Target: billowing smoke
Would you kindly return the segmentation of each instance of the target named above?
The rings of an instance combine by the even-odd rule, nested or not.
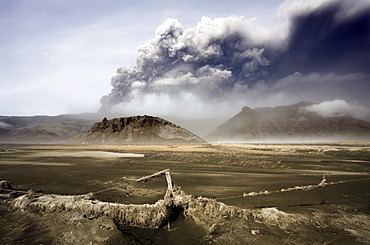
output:
[[[101,111],[109,110],[114,106],[120,106],[126,111],[133,107],[139,112],[141,107],[153,114],[154,108],[162,112],[166,111],[171,112],[180,110],[191,113],[214,108],[214,113],[221,108],[236,107],[238,111],[242,105],[257,106],[269,103],[281,103],[298,102],[292,97],[282,97],[278,89],[285,86],[288,91],[290,86],[296,88],[314,74],[323,80],[318,81],[313,79],[311,87],[323,85],[321,92],[328,93],[329,97],[340,96],[348,100],[367,97],[369,90],[364,81],[369,80],[368,65],[370,58],[370,6],[365,0],[351,1],[351,5],[343,1],[295,1],[287,0],[280,8],[280,16],[285,9],[288,20],[285,32],[276,33],[279,28],[260,28],[255,25],[255,20],[236,16],[212,19],[203,17],[195,28],[184,28],[178,20],[169,18],[155,30],[155,37],[137,48],[135,65],[118,69],[111,82],[113,88],[110,94],[101,98]],[[355,82],[361,87],[358,92],[352,94],[348,92],[345,82],[325,84],[327,79],[334,76],[341,77],[356,77]],[[312,95],[314,100],[315,91],[301,91],[296,94]],[[330,92],[335,87],[336,94]]]
[[[250,21],[240,17],[221,18],[213,20],[204,16],[195,28],[184,29],[176,19],[167,19],[162,25],[157,28],[155,37],[137,48],[136,65],[130,67],[118,68],[116,76],[112,78],[112,91],[108,96],[104,96],[101,101],[104,108],[108,108],[114,104],[129,102],[136,97],[140,97],[147,94],[166,95],[177,97],[183,97],[189,93],[203,101],[222,101],[225,95],[239,90],[252,81],[262,79],[267,73],[266,69],[270,62],[264,53],[264,48],[259,47],[252,39],[246,30],[247,26],[250,25]]]

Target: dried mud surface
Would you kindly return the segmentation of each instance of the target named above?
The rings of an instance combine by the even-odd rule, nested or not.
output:
[[[370,144],[364,143],[334,144],[215,144],[193,145],[125,145],[121,146],[79,145],[74,146],[60,145],[8,145],[7,151],[0,152],[0,180],[9,180],[15,189],[27,191],[31,188],[34,192],[62,195],[79,195],[94,192],[94,198],[102,201],[126,204],[152,204],[165,196],[167,185],[164,177],[154,178],[144,184],[131,181],[164,169],[170,169],[173,180],[187,194],[211,198],[227,205],[252,211],[256,222],[248,224],[235,218],[221,219],[197,219],[193,212],[192,217],[179,213],[177,218],[169,226],[158,229],[147,229],[128,227],[119,227],[108,218],[90,219],[72,213],[64,214],[46,215],[10,210],[5,205],[0,205],[0,243],[5,244],[78,244],[242,244],[302,244],[302,237],[307,237],[306,244],[370,244],[370,230],[365,228],[370,222]],[[297,186],[316,185],[323,179],[323,174],[328,182],[338,182],[338,184],[317,188],[307,191],[272,192]],[[282,216],[298,220],[295,229],[282,229],[277,222]],[[243,193],[260,192],[265,190],[272,193],[264,195],[249,196],[243,197]],[[316,228],[308,227],[308,219],[315,220],[315,216],[321,223]],[[146,157],[128,156],[110,153],[125,153],[144,154]]]

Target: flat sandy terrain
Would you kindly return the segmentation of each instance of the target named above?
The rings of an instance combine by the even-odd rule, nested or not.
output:
[[[132,180],[169,168],[174,182],[188,194],[212,198],[223,203],[245,209],[260,210],[273,207],[281,211],[294,214],[305,214],[314,210],[330,214],[345,212],[349,214],[361,214],[370,223],[370,144],[362,143],[347,143],[345,144],[235,144],[191,145],[131,145],[113,146],[81,145],[77,146],[55,145],[8,145],[8,151],[0,152],[0,180],[9,180],[16,190],[32,190],[50,194],[75,195],[93,192],[95,198],[103,201],[130,204],[154,203],[163,197],[166,191],[167,185],[164,177],[159,177],[144,183],[132,183]],[[204,234],[193,221],[180,218],[173,223],[173,231],[162,229],[155,231],[132,228],[117,231],[114,243],[131,244],[204,244],[201,238]],[[37,221],[25,216],[19,224],[21,214],[8,211],[2,204],[0,220],[3,225],[0,229],[1,244],[29,244],[52,243],[54,235],[50,228],[38,225],[39,229],[33,224]],[[370,244],[370,230],[361,230],[359,236],[353,231],[318,229],[309,244]],[[296,190],[281,192],[282,189],[319,184],[324,178],[330,185],[306,191]],[[285,234],[275,234],[280,244],[294,244],[294,235],[298,231]],[[250,244],[263,244],[262,233],[255,231],[255,240]],[[244,193],[248,194],[253,192],[257,194],[243,197]],[[266,230],[272,237],[274,232]]]

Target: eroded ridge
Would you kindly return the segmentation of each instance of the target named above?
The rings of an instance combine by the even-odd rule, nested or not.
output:
[[[17,197],[3,197],[2,201],[12,208],[29,212],[35,212],[45,215],[65,213],[77,213],[90,220],[105,218],[111,219],[118,228],[133,227],[156,229],[167,226],[170,232],[170,223],[174,221],[179,212],[186,218],[194,220],[196,225],[205,232],[201,242],[208,244],[244,244],[252,242],[256,244],[267,244],[280,243],[289,244],[328,243],[338,239],[368,244],[370,240],[370,220],[368,215],[362,213],[350,212],[344,209],[335,209],[335,211],[326,211],[311,209],[301,213],[289,213],[282,211],[275,207],[256,209],[245,209],[227,205],[214,199],[203,197],[197,197],[187,194],[178,186],[174,185],[168,169],[152,174],[150,178],[161,176],[165,172],[167,183],[167,191],[164,197],[153,204],[144,204],[140,205],[112,203],[93,200],[93,193],[82,195],[63,195],[41,194],[30,191],[24,194],[11,189],[12,193],[17,193]],[[2,186],[8,186],[1,191],[7,191],[12,186],[3,182]],[[323,187],[330,186],[322,181],[319,185]]]

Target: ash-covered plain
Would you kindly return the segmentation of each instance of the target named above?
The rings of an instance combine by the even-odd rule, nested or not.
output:
[[[72,244],[162,244],[352,244],[366,244],[370,243],[369,214],[370,155],[368,143],[344,143],[324,144],[214,144],[192,145],[87,145],[83,146],[51,145],[8,145],[7,150],[0,153],[1,161],[0,179],[10,181],[14,190],[27,192],[17,194],[18,199],[10,200],[2,198],[0,231],[3,244]],[[165,177],[161,176],[150,179],[146,182],[133,181],[168,168],[176,188],[181,186],[181,195],[175,192],[171,212],[163,225],[157,228],[145,228],[131,224],[117,222],[118,218],[102,210],[101,215],[84,209],[71,211],[63,202],[75,204],[88,202],[91,207],[110,205],[113,211],[115,205],[143,205],[147,209],[159,205],[158,201],[164,198],[168,188]],[[160,212],[154,218],[150,212],[124,213],[137,222],[153,222],[159,218]],[[143,154],[138,157],[129,157],[123,154],[106,154],[106,152]],[[86,194],[94,196],[85,201]],[[59,210],[57,204],[64,206]],[[17,200],[18,206],[13,203]],[[44,208],[40,209],[41,202]]]

